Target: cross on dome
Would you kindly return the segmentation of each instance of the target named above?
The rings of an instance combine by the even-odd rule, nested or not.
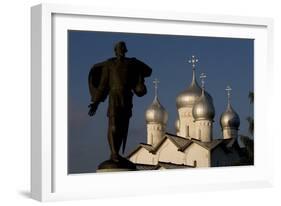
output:
[[[207,78],[207,75],[205,73],[201,73],[200,76],[202,87],[203,90],[205,87],[205,78]]]
[[[160,82],[156,77],[153,81],[154,86],[155,90],[155,95],[157,98],[158,94],[158,85]]]
[[[225,90],[227,91],[228,103],[229,105],[230,101],[230,100],[232,88],[228,85]]]
[[[192,55],[191,59],[188,60],[188,64],[189,63],[192,65],[192,69],[195,69],[196,63],[199,61],[198,58],[197,59],[195,55]]]

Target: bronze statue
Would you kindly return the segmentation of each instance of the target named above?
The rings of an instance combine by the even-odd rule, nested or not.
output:
[[[88,114],[93,117],[98,107],[99,103],[104,101],[109,95],[109,102],[107,115],[109,120],[108,125],[108,140],[111,152],[110,159],[100,164],[97,170],[107,170],[112,171],[115,169],[134,170],[135,168],[134,164],[119,155],[119,151],[122,144],[123,144],[122,150],[124,154],[126,143],[129,124],[129,120],[132,115],[132,107],[133,93],[140,97],[144,96],[147,92],[144,82],[144,78],[151,76],[152,69],[144,63],[135,58],[129,58],[125,57],[127,50],[125,42],[119,42],[115,45],[114,49],[116,57],[112,58],[100,63],[95,64],[90,71],[88,79],[89,88],[92,102],[89,106],[90,109]]]

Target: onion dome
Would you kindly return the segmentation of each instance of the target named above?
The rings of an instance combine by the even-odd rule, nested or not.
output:
[[[202,93],[200,97],[196,102],[193,107],[192,111],[193,117],[195,121],[202,120],[210,120],[212,121],[215,115],[215,111],[212,98],[210,95],[206,95],[205,88],[205,80],[203,80],[207,77],[205,73],[201,73],[200,77],[202,85]]]
[[[158,97],[158,86],[159,80],[157,79],[156,78],[153,82],[155,89],[155,95],[154,99],[152,103],[148,108],[146,111],[145,115],[146,119],[146,123],[159,123],[164,124],[166,125],[168,118],[168,114],[165,109],[160,103]]]
[[[227,86],[225,90],[227,91],[227,98],[228,102],[226,111],[222,113],[221,117],[220,118],[220,122],[222,129],[227,128],[231,128],[238,129],[240,125],[240,119],[237,113],[235,112],[230,103],[231,91],[232,90],[230,86]]]
[[[178,118],[175,122],[175,127],[177,133],[180,129],[180,123]]]
[[[192,81],[189,87],[179,94],[176,99],[176,104],[178,109],[184,107],[192,107],[198,98],[200,97],[201,93],[201,89],[196,80],[195,75],[195,70],[193,70],[192,77]]]
[[[168,119],[168,114],[163,106],[161,105],[157,96],[156,95],[152,103],[148,108],[145,114],[147,124],[148,123],[157,123],[166,124]]]
[[[192,79],[191,83],[187,89],[186,89],[177,96],[176,101],[177,109],[179,109],[185,107],[193,107],[193,106],[197,100],[198,100],[202,93],[202,89],[201,88],[198,84],[196,80],[195,73],[195,69],[193,69],[192,74]],[[209,99],[212,99],[210,95],[206,92],[205,91],[205,95],[208,96]]]
[[[200,97],[194,105],[192,112],[193,116],[195,121],[200,120],[213,120],[213,119],[215,115],[215,111],[212,98],[211,97],[206,95],[204,89],[202,90],[202,94]]]
[[[222,129],[227,128],[231,128],[238,129],[240,125],[240,119],[237,113],[235,112],[230,103],[228,103],[226,111],[222,113],[221,117],[220,118],[220,122]]]

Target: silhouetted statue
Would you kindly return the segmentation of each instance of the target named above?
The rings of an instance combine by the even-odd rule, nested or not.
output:
[[[88,81],[92,104],[88,105],[90,109],[88,114],[93,117],[98,107],[99,103],[104,101],[109,95],[109,102],[107,115],[109,119],[108,126],[108,138],[111,154],[110,159],[100,164],[98,168],[100,170],[104,170],[108,169],[111,171],[115,169],[128,169],[132,170],[135,169],[134,164],[119,155],[119,151],[123,142],[123,154],[125,149],[129,124],[129,120],[132,115],[132,107],[133,93],[140,97],[144,96],[147,92],[144,82],[144,78],[150,76],[152,71],[150,67],[135,58],[128,58],[124,56],[127,51],[125,42],[119,42],[115,45],[114,49],[116,57],[107,60],[103,62],[95,64],[92,68],[89,74]]]

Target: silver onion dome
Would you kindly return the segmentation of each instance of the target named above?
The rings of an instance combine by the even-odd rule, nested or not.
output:
[[[188,88],[186,89],[177,96],[176,101],[177,109],[179,109],[183,107],[193,107],[193,106],[197,100],[198,100],[202,93],[202,89],[201,88],[198,84],[195,77],[195,70],[193,70],[192,77],[192,81]],[[210,99],[212,99],[210,95],[206,92],[205,91],[205,95]]]
[[[240,125],[240,119],[237,113],[235,112],[230,103],[228,103],[226,111],[222,113],[221,117],[220,118],[220,124],[222,128],[231,128],[238,129]]]
[[[146,111],[145,115],[146,119],[146,123],[157,123],[166,124],[168,120],[168,114],[163,106],[161,105],[157,96],[156,95],[152,103],[148,108]]]
[[[198,99],[194,105],[192,112],[193,116],[195,121],[200,120],[213,120],[213,119],[215,115],[215,109],[213,103],[212,97],[209,95],[207,96],[205,91],[203,90],[201,95],[199,99]]]

